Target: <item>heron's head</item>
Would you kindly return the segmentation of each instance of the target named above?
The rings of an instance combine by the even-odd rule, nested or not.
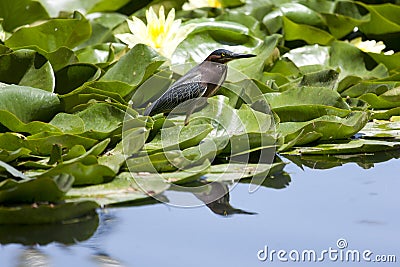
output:
[[[206,61],[209,61],[223,64],[235,59],[246,58],[255,57],[256,55],[251,54],[247,54],[235,53],[231,51],[224,49],[219,49],[214,51],[206,58],[205,62]]]

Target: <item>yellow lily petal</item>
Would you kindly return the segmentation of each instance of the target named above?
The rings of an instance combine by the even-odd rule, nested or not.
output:
[[[127,21],[131,34],[117,34],[116,37],[129,46],[132,47],[138,43],[143,43],[155,49],[161,54],[168,58],[171,58],[173,53],[180,42],[182,42],[191,31],[194,25],[189,27],[181,27],[181,19],[175,20],[175,10],[173,9],[165,16],[164,6],[161,6],[157,15],[151,6],[146,12],[147,25],[141,20],[136,17],[132,17],[132,19]]]

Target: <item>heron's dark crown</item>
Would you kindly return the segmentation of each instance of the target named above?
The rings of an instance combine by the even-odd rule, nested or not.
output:
[[[256,55],[248,54],[241,54],[235,53],[231,51],[224,49],[218,49],[214,51],[204,60],[214,62],[221,63],[223,64],[235,59],[246,58],[253,57]]]

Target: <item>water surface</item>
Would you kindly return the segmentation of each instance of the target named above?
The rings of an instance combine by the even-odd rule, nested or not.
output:
[[[209,208],[205,206],[198,208],[177,208],[162,204],[152,204],[131,207],[109,208],[99,211],[99,216],[73,228],[64,228],[59,231],[48,226],[33,230],[29,227],[16,229],[18,235],[3,227],[0,254],[1,267],[16,266],[189,266],[299,266],[295,261],[281,262],[276,258],[260,261],[256,254],[263,249],[293,251],[314,250],[319,253],[330,248],[339,250],[336,243],[340,239],[344,239],[348,246],[342,250],[370,250],[375,255],[396,255],[397,263],[383,263],[369,262],[370,266],[396,266],[400,260],[400,224],[399,205],[400,201],[398,172],[400,172],[400,160],[392,159],[382,163],[378,163],[372,168],[364,169],[354,163],[349,163],[342,166],[324,170],[305,168],[301,169],[291,162],[284,169],[290,176],[286,188],[278,189],[263,187],[253,194],[248,194],[248,184],[239,184],[230,192],[230,205],[238,210],[256,214],[236,214],[225,216],[216,214]],[[325,261],[316,263],[304,262],[302,266],[366,266],[365,262],[356,263],[330,260],[326,257]],[[33,240],[43,245],[26,246]],[[13,235],[5,241],[4,230]],[[66,233],[71,238],[63,237],[61,233]]]

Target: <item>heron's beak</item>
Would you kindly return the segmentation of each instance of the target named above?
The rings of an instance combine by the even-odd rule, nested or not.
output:
[[[254,57],[257,55],[252,54],[248,54],[234,53],[231,57],[231,59],[235,59],[248,58]]]

